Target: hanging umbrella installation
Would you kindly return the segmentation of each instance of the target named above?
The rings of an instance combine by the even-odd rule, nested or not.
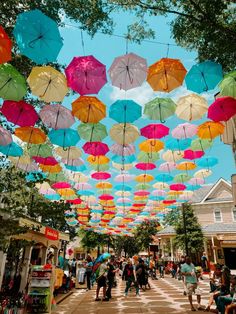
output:
[[[120,124],[113,125],[110,130],[110,136],[112,140],[121,145],[125,145],[130,144],[136,141],[136,140],[139,136],[139,131],[137,127],[133,125],[126,123],[128,124],[124,124],[120,123]]]
[[[181,119],[188,121],[198,120],[202,118],[207,111],[208,109],[208,104],[205,98],[202,97],[196,94],[191,94],[189,95],[180,97],[177,103],[176,111],[175,112],[177,116]]]
[[[132,100],[117,100],[116,102],[111,105],[109,112],[109,117],[120,123],[132,123],[141,117],[142,111],[142,107]]]
[[[149,119],[154,120],[160,120],[162,124],[163,123],[164,123],[166,119],[174,114],[176,109],[176,104],[169,98],[156,98],[145,104],[144,111],[144,113]]]
[[[221,81],[219,85],[220,93],[221,96],[229,96],[235,98],[236,98],[236,71],[233,71],[224,76],[223,80]]]
[[[2,146],[6,146],[10,144],[11,142],[12,144],[13,139],[12,141],[12,136],[10,132],[1,126],[0,127],[0,145]]]
[[[56,105],[46,105],[40,110],[39,115],[44,124],[50,128],[56,129],[69,128],[75,123],[75,120],[70,110],[59,104],[54,104]]]
[[[5,63],[11,60],[12,41],[11,40],[1,25],[0,27],[0,64]]]
[[[214,138],[224,133],[224,126],[223,124],[219,122],[214,122],[208,121],[204,123],[200,125],[199,125],[198,129],[197,134],[201,139],[208,139],[212,141]]]
[[[100,142],[105,138],[106,138],[108,134],[106,128],[106,126],[101,123],[81,123],[78,127],[78,132],[81,138],[87,141],[92,142]]]
[[[52,143],[54,144],[62,147],[65,148],[76,145],[80,139],[80,138],[78,134],[75,130],[71,129],[61,129],[57,130],[51,130],[48,135],[49,138]]]
[[[236,115],[236,99],[235,99],[231,97],[222,97],[216,99],[213,104],[211,104],[208,110],[208,118],[216,122],[223,121],[227,121],[235,115]]]

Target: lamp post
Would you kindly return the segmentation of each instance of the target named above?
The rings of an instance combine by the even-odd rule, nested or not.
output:
[[[161,251],[160,245],[161,243],[161,239],[159,236],[158,241],[158,249],[159,253],[158,251],[159,255],[160,256],[162,252]]]
[[[183,223],[184,232],[185,248],[185,253],[188,257],[189,250],[188,249],[188,240],[187,236],[186,223],[185,207],[185,206],[184,202],[182,205],[182,209]]]

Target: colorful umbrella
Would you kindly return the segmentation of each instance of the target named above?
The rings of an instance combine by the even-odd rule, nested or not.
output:
[[[66,79],[64,75],[50,66],[43,66],[41,67],[33,67],[33,68],[27,80],[31,90],[32,94],[38,97],[42,100],[46,102],[59,102],[63,101],[64,97],[68,93],[68,89]]]
[[[78,132],[80,136],[80,137],[87,141],[92,142],[100,142],[108,135],[107,133],[106,126],[100,123],[95,123],[97,124],[91,123],[81,123],[78,127]]]
[[[170,139],[165,142],[166,146],[166,148],[167,148],[171,150],[179,150],[179,154],[181,154],[181,150],[185,150],[185,149],[189,148],[189,147],[191,144],[191,140],[189,139]]]
[[[193,177],[195,178],[191,178],[188,182],[189,184],[194,185],[201,185],[205,183],[205,180],[203,178]]]
[[[181,119],[188,121],[198,120],[201,119],[208,109],[208,104],[205,98],[195,94],[191,94],[186,96],[180,97],[177,103],[176,111],[175,112],[177,116]]]
[[[92,169],[97,172],[101,171],[105,172],[103,171],[107,171],[111,168],[110,167],[109,163],[104,164],[96,163],[98,164],[94,163],[95,164],[91,163],[89,165],[91,169]]]
[[[66,182],[57,182],[53,184],[52,187],[52,188],[56,189],[60,189],[71,188],[71,184],[70,184]]]
[[[5,155],[7,156],[5,157],[11,156],[15,157],[19,157],[23,155],[23,149],[18,145],[14,142],[12,142],[9,144],[4,146],[0,146],[0,153],[1,153]],[[1,140],[1,135],[0,137],[0,142]]]
[[[155,182],[157,183],[153,184],[153,187],[157,189],[163,190],[167,190],[169,187],[170,186],[166,183],[162,182]]]
[[[168,135],[169,133],[169,128],[161,124],[150,124],[140,129],[141,133],[141,135],[149,139],[159,139]]]
[[[183,139],[190,138],[196,135],[197,129],[197,125],[195,125],[188,123],[182,123],[184,124],[179,124],[177,127],[172,130],[172,136],[175,138],[179,139]]]
[[[81,95],[90,94],[97,94],[100,90],[107,82],[106,73],[106,68],[104,64],[103,64],[94,57],[90,55],[91,56],[74,57],[70,63],[65,70],[65,73],[67,78],[68,86],[73,90],[77,92]]]
[[[105,118],[106,114],[106,107],[100,100],[95,97],[91,96],[80,96],[79,98],[75,100],[72,104],[72,114],[78,118],[81,121],[85,123],[97,123],[104,118]]]
[[[90,155],[87,159],[88,162],[92,164],[101,165],[109,163],[110,159],[107,157],[103,155],[98,155],[96,156]]]
[[[121,163],[128,164],[134,162],[136,160],[135,155],[123,156],[118,155],[114,155],[112,158],[112,161],[116,163],[123,164]]]
[[[75,167],[79,166],[84,165],[84,162],[82,158],[70,159],[66,158],[62,158],[61,161],[63,163],[67,166],[75,166]]]
[[[141,162],[147,163],[151,162],[152,163],[156,162],[156,161],[161,158],[160,157],[159,153],[153,152],[149,153],[143,152],[145,151],[140,151],[140,152],[137,156],[137,160]]]
[[[190,148],[194,151],[204,151],[209,148],[212,147],[213,143],[212,141],[207,139],[202,139],[198,138],[194,140],[192,140]]]
[[[40,10],[36,9],[34,10],[28,11],[21,13],[18,15],[13,33],[21,53],[22,54],[28,57],[38,64],[42,64],[56,61],[58,55],[63,45],[62,39],[59,32],[58,27],[56,22],[44,14]]]
[[[236,99],[235,99],[231,97],[222,97],[216,99],[213,104],[212,103],[208,109],[208,118],[212,120],[217,122],[222,121],[227,121],[235,115],[236,115]]]
[[[168,182],[173,180],[173,177],[170,175],[163,173],[161,173],[156,176],[156,180],[162,182]]]
[[[134,142],[139,136],[139,131],[137,127],[133,125],[126,123],[128,124],[124,124],[120,123],[120,124],[113,125],[110,130],[110,135],[111,139],[119,144],[124,145],[126,145]]]
[[[46,105],[40,110],[39,115],[44,124],[48,126],[50,128],[56,129],[69,128],[75,123],[75,120],[70,110],[59,104],[54,104],[56,105]]]
[[[154,190],[154,192],[153,190],[151,194],[155,196],[165,196],[166,195],[166,191],[162,190]]]
[[[109,112],[109,117],[114,120],[120,123],[132,123],[141,117],[142,113],[142,107],[132,100],[117,100],[116,102],[111,105]]]
[[[214,166],[218,163],[218,159],[216,157],[212,157],[208,156],[206,157],[204,157],[197,162],[198,166],[203,167],[207,167],[209,170],[209,168]]]
[[[146,170],[152,170],[156,168],[156,165],[152,163],[137,163],[135,166],[137,169],[142,170],[148,171]]]
[[[204,155],[204,151],[200,150],[200,151],[195,150],[197,151],[192,150],[188,149],[190,150],[185,150],[184,153],[183,158],[186,159],[192,160],[200,158]]]
[[[62,171],[62,167],[58,164],[54,166],[49,165],[39,164],[39,166],[43,172],[47,173],[47,172],[51,174],[58,174]]]
[[[198,171],[194,174],[195,179],[196,178],[203,178],[203,179],[211,175],[212,173],[212,171],[208,169],[202,169]]]
[[[224,76],[223,80],[221,81],[219,85],[220,93],[221,96],[229,96],[235,98],[236,98],[236,71],[233,71]]]
[[[100,182],[96,184],[95,187],[99,189],[106,189],[111,188],[114,186],[109,182]]]
[[[171,173],[170,172],[176,168],[176,164],[173,162],[167,162],[163,163],[160,165],[158,169],[159,169],[159,171],[167,172]]]
[[[201,63],[200,63],[193,66],[192,67],[187,74],[185,78],[186,86],[187,84],[187,89],[195,92],[198,93],[206,92],[215,88],[217,85],[222,79],[223,75],[222,70],[222,66],[212,61],[206,61]]]
[[[38,119],[38,115],[33,106],[23,101],[18,102],[6,100],[3,104],[1,110],[2,114],[6,117],[8,121],[20,126],[24,127],[25,126],[34,126]]]
[[[12,144],[13,139],[12,141],[12,136],[10,132],[2,127],[1,125],[0,128],[0,145],[2,146],[6,146],[10,144],[11,142]]]
[[[46,158],[39,156],[33,156],[32,159],[37,163],[45,165],[49,165],[54,166],[58,164],[57,160],[53,157],[44,157]]]
[[[113,162],[112,163],[113,167],[121,171],[127,171],[133,168],[133,163],[129,164],[123,164],[125,163],[120,164]]]
[[[141,174],[137,176],[136,175],[135,179],[137,182],[146,183],[154,180],[154,177],[152,175],[146,174]]]
[[[119,144],[116,143],[111,146],[110,150],[113,154],[123,156],[127,156],[135,154],[135,146],[132,144],[123,145]]]
[[[12,41],[11,40],[7,34],[4,30],[2,26],[0,26],[0,64],[5,63],[11,60]]]
[[[111,178],[111,177],[110,173],[104,172],[96,172],[92,174],[91,177],[92,178],[98,180],[106,180],[110,178]]]
[[[52,148],[52,147],[45,143],[46,144],[42,144],[36,145],[38,144],[32,144],[28,149],[27,147],[27,152],[31,157],[34,156],[48,157],[53,155]]]
[[[224,132],[224,125],[219,122],[214,122],[208,121],[204,123],[200,125],[199,125],[198,129],[197,134],[201,139],[209,139],[211,140],[218,136],[223,134]]]
[[[130,53],[125,55],[115,58],[108,72],[112,82],[112,85],[117,87],[126,91],[128,90],[142,85],[142,84],[146,78],[147,74],[147,64],[146,60],[133,53]]]
[[[41,129],[32,127],[27,127],[27,126],[25,127],[20,127],[15,129],[15,135],[23,141],[29,144],[41,144],[45,142],[46,140],[46,135]]]
[[[56,155],[60,156],[60,157],[68,160],[71,159],[76,159],[80,157],[81,157],[82,153],[82,152],[78,147],[70,146],[66,151],[61,147],[56,148],[55,151]]]
[[[174,114],[176,109],[176,104],[169,98],[156,98],[145,104],[144,111],[144,113],[149,119],[154,120],[159,120],[163,123],[165,122],[165,118],[166,119]]]
[[[164,147],[164,143],[158,140],[154,139],[149,139],[145,141],[144,141],[141,143],[139,145],[140,150],[147,153],[157,152],[163,149]]]
[[[186,189],[186,186],[183,184],[177,183],[179,184],[171,184],[170,186],[170,190],[178,191],[182,191]]]
[[[178,87],[182,85],[185,76],[187,72],[180,60],[167,58],[162,58],[162,59],[150,66],[148,70],[147,82],[149,83],[154,91],[158,91],[169,92]]]
[[[182,150],[181,152],[174,151],[172,150],[169,150],[165,151],[162,155],[162,159],[165,161],[171,162],[175,162],[181,160],[183,158],[183,154]]]
[[[109,148],[107,144],[100,142],[88,142],[83,145],[83,149],[86,154],[92,155],[94,156],[105,155],[109,152]]]
[[[25,78],[10,64],[1,64],[0,67],[0,97],[6,100],[18,101],[22,99],[25,95],[27,91],[27,88]]]
[[[76,145],[80,138],[78,134],[75,130],[69,129],[65,128],[67,129],[51,130],[48,134],[48,136],[50,140],[52,143],[53,144],[60,146],[64,148]]]
[[[119,182],[128,182],[134,180],[135,176],[127,173],[128,174],[123,174],[117,175],[114,179],[114,181]]]
[[[181,170],[186,170],[186,171],[195,169],[196,168],[196,164],[193,162],[182,162],[176,165],[176,169]]]

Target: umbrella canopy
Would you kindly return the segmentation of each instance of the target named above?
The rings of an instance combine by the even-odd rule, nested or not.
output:
[[[71,186],[72,185],[66,182],[57,182],[53,184],[52,187],[52,188],[57,189],[61,189],[70,188]]]
[[[83,145],[83,149],[86,154],[92,155],[94,156],[105,155],[109,152],[109,148],[107,144],[100,142],[88,142]]]
[[[183,158],[183,154],[182,150],[181,152],[170,150],[165,151],[162,155],[162,159],[165,161],[170,162],[175,162],[181,160]]]
[[[134,180],[135,176],[127,173],[128,174],[121,174],[117,175],[114,179],[114,181],[119,182],[128,182]]]
[[[190,150],[185,150],[184,153],[183,158],[186,159],[192,160],[200,158],[204,155],[204,151],[200,150],[198,151],[197,149],[196,151],[189,149]]]
[[[72,104],[72,114],[78,118],[81,121],[85,123],[97,123],[104,118],[105,118],[106,114],[106,107],[100,100],[95,97],[91,96],[80,96],[79,98],[75,100]]]
[[[21,13],[18,15],[13,33],[21,53],[22,54],[28,57],[38,64],[42,64],[56,61],[58,55],[63,45],[62,39],[59,32],[58,28],[57,23],[37,9]]]
[[[190,148],[194,151],[204,151],[209,148],[212,147],[213,143],[213,141],[206,139],[196,138],[198,139],[192,140]]]
[[[149,139],[145,141],[144,141],[141,143],[139,145],[140,150],[147,153],[157,152],[164,148],[164,143],[158,140],[154,139]]]
[[[13,139],[12,141],[12,136],[10,132],[2,127],[1,125],[0,128],[0,145],[2,146],[6,146],[10,144],[11,142],[12,144]]]
[[[55,153],[62,158],[70,160],[68,159],[76,159],[81,157],[82,153],[82,152],[78,147],[70,146],[66,151],[61,147],[59,147],[55,149]]]
[[[112,158],[112,161],[116,163],[124,163],[128,164],[134,162],[136,160],[135,155],[122,156],[118,155],[114,155]]]
[[[212,120],[217,122],[222,121],[227,121],[235,115],[236,115],[236,99],[231,97],[220,97],[222,98],[217,98],[211,105],[208,110],[208,118]]]
[[[191,144],[191,140],[189,139],[170,139],[165,142],[166,146],[166,148],[167,148],[171,150],[179,150],[179,154],[181,154],[181,150],[185,150],[185,149],[189,148],[189,147]]]
[[[152,170],[156,168],[156,165],[152,163],[137,163],[135,166],[137,169],[142,170],[148,171],[146,170]]]
[[[201,139],[209,139],[211,140],[218,136],[223,134],[224,132],[224,125],[219,122],[213,122],[209,121],[199,125],[198,129],[197,134]]]
[[[198,93],[206,92],[215,88],[220,81],[221,81],[223,76],[222,67],[221,65],[212,61],[207,61],[200,63],[193,66],[187,74],[185,78],[186,86],[187,84],[187,89],[195,92]]]
[[[167,190],[169,187],[170,186],[166,183],[162,182],[155,182],[157,183],[153,184],[153,187],[157,189],[163,190]]]
[[[140,152],[137,156],[138,161],[146,163],[152,162],[151,163],[157,162],[156,161],[161,158],[160,157],[159,153],[153,152],[149,153],[142,151],[140,151]]]
[[[170,186],[170,190],[177,191],[182,191],[186,189],[186,186],[183,184],[179,183],[177,184],[171,184]]]
[[[103,189],[112,188],[113,186],[111,183],[107,182],[100,182],[96,184],[95,187],[99,189]]]
[[[135,154],[135,146],[132,144],[123,145],[119,144],[115,143],[117,144],[113,144],[110,149],[111,152],[116,155],[127,156]]]
[[[82,158],[70,159],[66,158],[62,158],[61,161],[63,163],[67,166],[77,167],[78,166],[84,165],[84,162]]]
[[[50,128],[57,129],[70,128],[75,122],[75,120],[70,110],[69,110],[65,107],[59,104],[54,104],[56,105],[45,105],[41,110],[39,114],[40,117],[44,124],[48,126]]]
[[[5,100],[1,109],[2,114],[6,117],[8,121],[20,126],[24,127],[25,126],[34,126],[38,119],[38,115],[33,106],[23,101],[18,102],[6,100],[6,102]]]
[[[2,26],[0,26],[0,64],[5,63],[11,60],[12,40],[11,42],[11,40],[7,34],[4,30]]]
[[[28,149],[27,147],[27,152],[31,157],[34,156],[48,157],[53,155],[52,148],[52,147],[45,143],[46,144],[39,144],[31,145]]]
[[[44,66],[42,67],[34,67],[31,72],[27,80],[31,90],[32,94],[38,97],[42,100],[46,102],[57,102],[57,101],[61,102],[64,98],[68,91],[66,79],[64,75],[50,66]]]
[[[100,90],[107,82],[106,73],[106,68],[104,64],[103,64],[91,55],[87,56],[74,57],[70,63],[65,70],[65,73],[67,78],[68,86],[73,90],[77,92],[81,95],[90,94],[97,94]]]
[[[23,149],[18,145],[14,142],[12,142],[9,144],[4,146],[0,146],[0,153],[1,153],[5,155],[7,156],[5,157],[11,156],[15,157],[19,157],[23,155]],[[0,142],[1,140],[1,135],[0,137]]]
[[[191,94],[186,96],[180,97],[177,103],[176,111],[175,112],[177,116],[181,119],[188,121],[198,120],[201,119],[208,109],[208,104],[205,98],[195,94]]]
[[[39,164],[39,166],[43,172],[47,173],[47,172],[51,174],[58,174],[62,171],[62,167],[58,164],[53,166],[49,165]]]
[[[0,67],[0,97],[6,100],[18,101],[22,99],[25,95],[27,91],[27,88],[25,78],[10,64],[1,64]]]
[[[194,185],[201,185],[205,183],[205,180],[203,178],[193,177],[195,178],[191,178],[188,182],[189,184]]]
[[[90,155],[87,159],[88,162],[92,164],[96,164],[101,165],[109,163],[110,159],[107,157],[103,155],[98,155],[96,156]]]
[[[214,157],[206,156],[208,157],[204,157],[197,162],[198,166],[203,167],[207,167],[209,170],[209,167],[213,167],[214,166],[218,163],[218,159],[215,157]]]
[[[112,85],[117,87],[126,91],[128,90],[142,85],[146,78],[147,74],[147,60],[133,53],[130,53],[125,55],[115,58],[108,72],[112,82]]]
[[[154,180],[154,177],[152,175],[146,174],[141,174],[137,176],[136,175],[135,179],[137,182],[146,183]]]
[[[185,76],[187,72],[180,60],[167,58],[162,58],[162,59],[150,66],[148,70],[147,82],[151,85],[152,89],[155,91],[169,92],[178,87],[182,85]]]
[[[186,170],[186,171],[195,169],[196,168],[196,164],[193,162],[183,162],[179,163],[176,167],[176,169],[181,170]]]
[[[212,171],[208,169],[202,169],[198,171],[194,174],[195,179],[196,178],[203,178],[203,179],[211,175],[212,173]]]
[[[190,138],[196,135],[197,131],[197,125],[195,125],[188,123],[182,123],[184,124],[180,124],[175,128],[173,129],[172,134],[173,137],[179,139],[183,139]]]
[[[24,142],[32,144],[41,144],[45,142],[46,140],[46,135],[41,129],[32,127],[20,127],[15,129],[15,135],[19,138]]]
[[[80,136],[80,137],[87,141],[92,142],[100,142],[108,135],[107,133],[106,126],[100,123],[95,123],[97,124],[91,123],[81,123],[78,127],[78,132]]]
[[[112,163],[113,167],[121,171],[127,171],[133,168],[133,163],[129,164],[123,164],[125,163],[120,164],[113,162]]]
[[[106,180],[110,178],[111,178],[111,177],[110,173],[104,172],[96,172],[92,174],[91,177],[92,178],[98,180]]]
[[[168,135],[169,133],[169,128],[161,124],[150,124],[142,128],[141,129],[141,135],[149,139],[159,139]]]
[[[221,96],[229,96],[235,98],[236,98],[236,71],[233,71],[224,76],[223,80],[221,81],[219,85],[220,93]]]
[[[158,169],[159,169],[159,171],[167,172],[171,173],[170,172],[176,168],[176,164],[173,162],[167,162],[163,163],[160,165]]]
[[[142,113],[142,107],[132,100],[117,100],[116,102],[111,105],[109,112],[109,117],[120,123],[132,123],[141,117]]]
[[[126,123],[128,124],[124,124],[120,123],[120,124],[113,125],[110,130],[110,136],[112,140],[121,145],[125,145],[133,143],[139,136],[139,131],[137,127],[133,125]]]
[[[53,166],[58,164],[57,160],[53,157],[45,157],[37,156],[33,156],[32,159],[37,163],[45,165],[49,165]]]
[[[156,180],[162,182],[168,182],[173,180],[173,177],[171,175],[163,173],[161,173],[156,176]]]
[[[60,146],[64,148],[66,147],[75,146],[80,139],[79,135],[78,134],[75,130],[69,129],[65,128],[67,129],[51,130],[48,134],[48,136],[51,142],[56,145]]]
[[[165,122],[165,118],[166,119],[174,114],[176,109],[176,105],[171,98],[158,98],[158,97],[145,104],[144,111],[144,113],[149,119],[154,120],[159,120],[163,123]]]

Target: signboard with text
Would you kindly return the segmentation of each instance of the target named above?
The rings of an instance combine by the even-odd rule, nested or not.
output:
[[[47,227],[45,227],[45,234],[46,238],[50,239],[51,240],[58,240],[59,238],[59,232],[51,228]]]

